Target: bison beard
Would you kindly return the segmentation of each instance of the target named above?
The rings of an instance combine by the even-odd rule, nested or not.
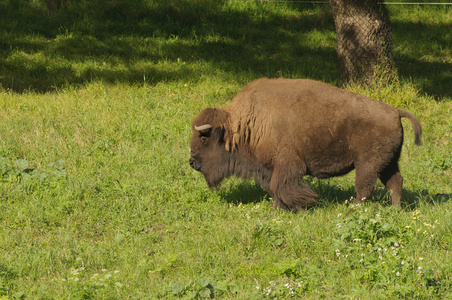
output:
[[[407,117],[413,125],[416,144],[420,144],[422,130],[419,121],[410,113],[375,100],[316,81],[309,80],[261,79],[251,83],[236,95],[229,106],[223,109],[217,108],[207,108],[192,122],[192,129],[190,166],[203,174],[210,188],[216,186],[224,179],[232,175],[244,178],[251,178],[258,182],[270,193],[274,200],[274,207],[295,211],[308,207],[316,202],[318,196],[301,178],[306,175],[324,178],[343,175],[356,168],[355,184],[358,202],[370,197],[378,177],[392,193],[392,204],[397,205],[401,197],[403,180],[399,170],[398,163],[403,141],[403,130],[400,118]]]

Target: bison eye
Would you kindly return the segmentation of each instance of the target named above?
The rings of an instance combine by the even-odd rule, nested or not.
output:
[[[203,144],[206,144],[208,139],[207,137],[203,136],[201,136],[200,139]]]

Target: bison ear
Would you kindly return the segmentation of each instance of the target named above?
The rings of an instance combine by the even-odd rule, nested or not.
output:
[[[223,143],[224,143],[224,141],[225,129],[219,127],[217,128],[212,129],[211,138],[212,138],[218,142]]]

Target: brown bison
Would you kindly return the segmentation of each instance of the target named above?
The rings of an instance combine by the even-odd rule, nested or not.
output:
[[[369,197],[374,188],[378,177],[392,193],[392,204],[397,205],[401,197],[403,179],[399,170],[398,162],[403,142],[403,130],[400,117],[407,117],[413,125],[416,145],[421,143],[421,125],[413,114],[361,95],[337,88],[321,82],[311,80],[273,79],[259,79],[249,84],[234,97],[230,105],[225,108],[206,108],[193,120],[192,129],[190,166],[203,174],[209,186],[216,186],[225,178],[232,175],[256,180],[270,193],[274,201],[273,207],[297,211],[315,203],[318,195],[301,180],[303,176],[310,175],[319,178],[326,178],[343,175],[356,168],[355,186],[357,194],[357,201],[363,201]]]

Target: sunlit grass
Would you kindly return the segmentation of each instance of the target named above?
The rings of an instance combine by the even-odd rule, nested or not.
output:
[[[26,294],[36,291],[44,284],[53,296],[86,293],[95,298],[101,295],[129,295],[140,298],[149,293],[161,297],[209,293],[227,298],[237,292],[244,297],[260,298],[271,290],[282,297],[291,296],[287,283],[297,295],[319,297],[325,293],[325,284],[339,293],[349,294],[351,287],[340,285],[336,278],[345,267],[346,261],[336,261],[331,234],[336,225],[338,214],[345,215],[348,209],[344,201],[354,195],[353,175],[322,181],[308,179],[312,187],[322,195],[320,208],[298,214],[282,213],[278,215],[270,214],[271,202],[263,189],[241,180],[230,179],[217,191],[208,190],[202,177],[188,166],[190,121],[205,106],[224,106],[240,85],[212,80],[199,83],[185,82],[136,87],[120,84],[93,83],[83,88],[42,95],[30,93],[22,95],[3,93],[1,97],[1,156],[8,158],[12,165],[16,159],[25,159],[36,174],[51,174],[48,164],[63,159],[67,180],[47,176],[49,184],[32,181],[32,185],[24,189],[23,171],[17,179],[7,177],[2,180],[2,246],[8,254],[2,258],[4,269],[16,275],[4,278],[7,293],[22,291]],[[409,219],[415,207],[428,217],[424,223],[433,224],[437,218],[440,225],[434,231],[439,240],[423,240],[420,235],[417,245],[406,245],[406,251],[420,253],[427,259],[446,261],[451,259],[440,251],[430,252],[431,248],[448,247],[449,235],[445,230],[450,223],[446,213],[450,191],[450,163],[447,159],[450,146],[446,137],[450,120],[434,121],[447,108],[449,102],[440,103],[415,93],[409,84],[395,89],[413,101],[393,96],[394,90],[382,91],[372,95],[413,111],[419,116],[424,126],[424,146],[414,146],[410,123],[404,123],[406,139],[401,161],[405,182],[403,205],[407,210],[393,211],[389,205],[380,209],[393,216],[386,221]],[[101,269],[120,270],[112,281],[99,285],[91,277],[102,273]],[[389,194],[379,185],[372,200],[389,204]],[[71,272],[80,269],[79,258],[83,260],[84,269],[75,277]],[[366,285],[365,281],[357,294],[365,295]],[[302,281],[301,287],[292,285]]]

